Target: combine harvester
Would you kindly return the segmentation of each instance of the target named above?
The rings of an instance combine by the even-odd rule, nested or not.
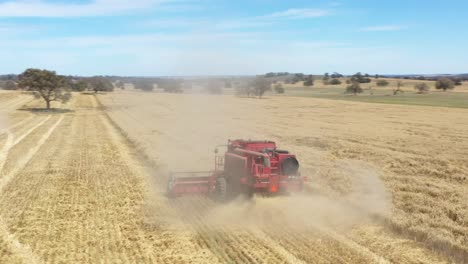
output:
[[[306,177],[300,176],[299,170],[299,164],[294,154],[291,154],[287,151],[277,149],[275,142],[269,141],[233,140],[229,140],[227,146],[227,150],[224,155],[218,155],[218,150],[215,148],[215,167],[214,171],[204,172],[171,172],[169,180],[167,190],[169,197],[176,197],[191,194],[198,194],[207,195],[219,201],[226,201],[241,195],[251,198],[256,193],[267,195],[278,194],[282,194],[302,191]]]

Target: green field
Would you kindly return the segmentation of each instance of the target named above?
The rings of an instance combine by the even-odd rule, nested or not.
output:
[[[446,92],[436,91],[432,91],[426,94],[419,94],[413,91],[405,91],[403,94],[393,95],[391,89],[382,89],[376,88],[372,89],[372,95],[370,90],[364,90],[364,92],[355,96],[348,94],[344,94],[344,87],[294,87],[286,90],[285,96],[313,97],[318,98],[364,102],[374,103],[397,104],[432,106],[449,107],[464,108],[468,108],[468,93],[462,92],[454,92],[450,91]]]

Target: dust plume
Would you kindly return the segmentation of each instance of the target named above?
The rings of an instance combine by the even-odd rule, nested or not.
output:
[[[347,228],[359,224],[371,222],[374,215],[388,215],[391,207],[389,197],[381,180],[378,170],[362,162],[347,160],[337,162],[340,169],[346,170],[352,181],[351,190],[346,194],[338,198],[321,193],[306,193],[288,196],[270,197],[263,197],[258,195],[251,201],[234,201],[226,205],[218,205],[207,214],[206,221],[214,225],[244,225],[257,226],[280,225],[298,229],[316,226]]]

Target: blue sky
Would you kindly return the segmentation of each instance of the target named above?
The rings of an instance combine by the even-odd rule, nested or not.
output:
[[[318,74],[335,71],[347,74],[359,71],[384,74],[421,73],[457,73],[468,72],[468,14],[468,1],[422,1],[416,0],[364,1],[234,0],[75,0],[71,1],[51,0],[0,0],[0,73],[18,73],[29,67],[52,69],[62,74],[91,75],[127,75],[148,76],[171,75],[221,75],[258,74],[273,71],[300,72]]]

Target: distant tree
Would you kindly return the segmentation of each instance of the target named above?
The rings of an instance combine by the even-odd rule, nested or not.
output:
[[[344,77],[342,74],[335,72],[329,76],[332,78],[340,78]]]
[[[362,75],[362,74],[363,73],[359,72],[355,74],[351,77],[351,82],[368,83],[372,82],[371,81],[370,77],[369,79],[369,74]]]
[[[454,78],[456,79],[453,79],[454,83],[455,86],[459,86],[462,85],[462,79],[458,78]]]
[[[4,84],[3,89],[6,90],[15,90],[17,89],[17,85],[14,81],[10,80],[7,80]]]
[[[302,73],[297,73],[288,81],[293,84],[294,84],[305,80],[307,76]]]
[[[379,74],[375,74],[374,78],[377,79],[379,79],[380,75],[379,77]]]
[[[224,84],[225,88],[232,88],[232,84],[231,80],[225,80]]]
[[[335,78],[332,78],[328,83],[328,84],[333,85],[338,85],[342,83],[339,79]]]
[[[115,83],[115,87],[122,89],[122,90],[125,89],[125,84],[120,80],[119,80]]]
[[[443,90],[444,92],[449,89],[453,89],[455,85],[455,84],[451,79],[447,78],[440,78],[442,79],[438,79],[435,86],[437,88],[435,89]]]
[[[104,92],[108,92],[113,91],[114,87],[111,81],[104,77],[96,76],[95,77],[91,77],[88,81],[89,85],[88,84],[88,88],[96,93],[100,92],[98,91]]]
[[[266,78],[259,76],[258,76],[252,81],[251,86],[256,96],[258,96],[260,99],[266,91],[271,90],[271,82],[266,79]]]
[[[36,98],[42,98],[46,103],[46,107],[49,111],[50,107],[50,103],[53,101],[57,101],[66,102],[71,98],[71,94],[68,90],[66,79],[62,76],[58,75],[53,71],[35,69],[29,68],[19,76],[19,87],[32,91]]]
[[[280,83],[278,83],[274,85],[274,90],[275,88],[276,93],[281,94],[283,94],[285,91],[282,84]]]
[[[387,80],[381,79],[376,82],[377,86],[382,87],[388,86],[389,84],[389,82]]]
[[[6,81],[8,80],[17,81],[18,77],[17,75],[13,74],[7,74],[5,75],[0,75],[0,80]]]
[[[70,85],[70,86],[73,91],[83,92],[83,91],[87,90],[89,85],[88,82],[87,82],[83,80],[79,80],[81,81],[73,82]]]
[[[223,91],[221,87],[221,83],[214,81],[209,81],[206,86],[206,91],[207,91],[212,94],[222,94]]]
[[[133,84],[136,89],[139,89],[143,91],[147,91],[148,92],[153,91],[154,87],[154,80],[150,79],[143,78],[139,78],[135,80],[134,80]]]
[[[397,82],[397,88],[395,89],[393,89],[393,95],[397,95],[399,93],[404,93],[404,91],[400,88],[404,86],[404,85],[403,81],[399,80]]]
[[[353,81],[350,85],[346,87],[346,93],[351,93],[355,95],[359,94],[357,93],[362,93],[363,91],[363,90],[360,86],[359,82]]]
[[[309,75],[305,80],[304,82],[304,86],[313,86],[314,84],[314,79],[313,75]]]
[[[254,94],[253,88],[252,88],[250,84],[245,81],[241,81],[241,82],[236,83],[235,87],[235,91],[236,95],[240,96],[244,95],[248,97],[250,97],[250,95]]]
[[[182,93],[183,91],[182,86],[182,82],[181,80],[173,79],[163,79],[158,82],[158,87],[162,88],[165,92],[172,93]]]
[[[329,73],[325,73],[323,79],[324,80],[328,81],[330,78],[330,77]]]
[[[425,83],[417,83],[417,85],[416,83],[414,87],[418,92],[419,93],[427,93],[429,90],[429,86]]]

